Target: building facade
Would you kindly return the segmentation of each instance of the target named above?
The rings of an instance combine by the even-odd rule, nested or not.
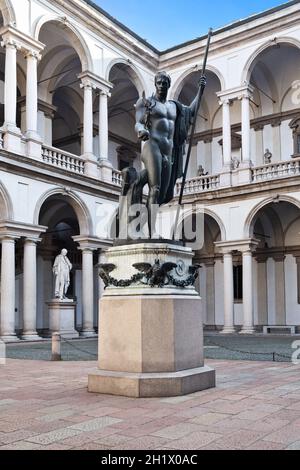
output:
[[[0,213],[1,267],[0,310],[0,337],[5,340],[34,339],[50,334],[47,301],[53,297],[52,263],[61,248],[67,248],[73,267],[69,295],[77,301],[76,326],[82,336],[94,335],[97,327],[98,301],[102,288],[98,278],[97,267],[111,241],[102,231],[108,208],[117,208],[122,179],[120,170],[131,164],[140,170],[140,147],[134,129],[135,120],[134,105],[144,90],[147,96],[153,92],[154,76],[158,70],[166,70],[172,78],[170,97],[189,105],[195,95],[206,43],[204,36],[161,53],[87,0],[21,0],[0,0],[1,45],[0,53]],[[196,203],[203,208],[205,242],[202,249],[195,252],[195,260],[203,265],[198,288],[203,299],[205,328],[231,332],[252,333],[267,325],[300,326],[300,1],[291,1],[283,5],[214,31],[207,69],[207,86],[198,118],[184,200],[188,203]]]

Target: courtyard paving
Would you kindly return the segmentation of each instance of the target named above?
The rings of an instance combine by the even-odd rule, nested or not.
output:
[[[300,449],[300,366],[284,363],[214,360],[206,360],[207,364],[217,369],[217,388],[178,398],[146,399],[135,399],[87,393],[87,374],[97,366],[95,361],[71,361],[55,362],[32,360],[8,359],[6,365],[0,365],[0,449],[51,449],[55,450],[80,449],[108,450],[143,449],[159,450],[216,449]]]
[[[236,335],[231,335],[209,334],[204,336],[205,351],[204,349],[205,357],[211,359],[268,361],[283,362],[290,362],[294,351],[292,347],[294,342],[300,340],[300,335],[291,336],[289,335],[271,335],[267,336],[257,335],[246,336]],[[14,359],[24,359],[51,360],[51,341],[45,341],[31,343],[25,342],[20,342],[11,344],[7,344],[6,349],[7,357]],[[97,356],[98,342],[97,338],[92,339],[62,340],[62,360],[73,361],[79,360],[84,361],[96,360]]]

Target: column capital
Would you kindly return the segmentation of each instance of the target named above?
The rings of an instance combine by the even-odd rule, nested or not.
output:
[[[219,105],[222,106],[231,106],[232,104],[232,100],[226,97],[221,97],[223,98],[219,98]]]
[[[110,92],[113,88],[113,84],[110,82],[97,75],[92,72],[88,71],[84,71],[78,75],[78,77],[81,81],[81,87],[92,87],[92,89],[100,90],[100,94],[104,94],[108,96],[110,96]]]
[[[253,238],[250,239],[244,239],[232,241],[228,241],[216,242],[215,243],[216,248],[222,253],[224,254],[228,254],[233,252],[236,251],[243,253],[251,253],[255,251],[260,242],[259,240]]]
[[[295,259],[296,263],[296,264],[300,264],[300,252],[298,251],[291,253]]]
[[[47,226],[34,225],[9,221],[0,221],[0,236],[13,236],[17,238],[21,238],[22,237],[26,238],[39,239],[41,234],[47,231]]]
[[[104,97],[109,98],[111,97],[111,93],[107,91],[103,90],[99,90],[98,94],[99,94],[100,97]]]
[[[79,244],[79,249],[83,251],[94,251],[107,248],[111,246],[111,242],[94,237],[93,237],[78,235],[79,236],[74,236],[72,237],[75,242]]]
[[[40,61],[42,57],[41,53],[38,51],[34,49],[27,49],[29,50],[24,50],[24,56],[27,60],[27,58],[32,58],[36,60],[36,61]]]
[[[18,50],[22,50],[20,49],[22,48],[21,43],[20,43],[12,38],[8,37],[7,38],[3,38],[0,44],[2,48],[10,48]]]
[[[85,79],[81,79],[81,81],[80,85],[79,85],[81,89],[96,89],[96,87],[93,83],[92,81],[87,78],[83,78]]]
[[[30,237],[26,237],[24,241],[25,244],[28,245],[36,245],[42,241],[42,238]]]
[[[272,255],[271,253],[271,258],[276,262],[283,262],[285,260],[286,256],[284,253],[273,253]]]
[[[21,237],[14,233],[8,233],[10,232],[5,233],[1,233],[0,231],[0,243],[5,242],[9,242],[14,243],[17,241],[15,240],[21,239],[19,238]]]
[[[2,36],[2,47],[11,46],[21,50],[25,54],[30,51],[38,54],[42,52],[46,46],[42,43],[34,39],[30,36],[22,32],[11,25],[1,27],[0,32],[0,36]]]
[[[256,258],[257,263],[262,264],[262,263],[266,263],[269,257],[267,254],[261,253],[259,253],[255,255],[255,260]]]
[[[212,259],[203,260],[203,265],[204,263],[205,267],[214,267],[215,265],[215,260],[214,258]]]
[[[216,93],[219,100],[223,102],[225,100],[231,100],[229,101],[240,99],[243,97],[251,98],[253,94],[254,90],[254,88],[248,83],[244,83],[244,85],[240,87],[237,87],[221,91]]]

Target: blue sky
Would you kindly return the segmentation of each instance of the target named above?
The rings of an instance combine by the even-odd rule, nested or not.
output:
[[[181,43],[195,38],[205,34],[210,26],[216,29],[227,24],[245,17],[282,4],[284,0],[247,0],[243,2],[239,0],[210,0],[206,1],[196,0],[92,0],[111,15],[131,29],[137,34],[148,41],[159,50],[163,50]]]

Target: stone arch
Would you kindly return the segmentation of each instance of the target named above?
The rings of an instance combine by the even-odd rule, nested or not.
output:
[[[290,196],[284,195],[280,195],[271,197],[265,199],[252,208],[246,219],[244,227],[244,237],[247,238],[252,238],[253,223],[255,219],[255,217],[261,209],[262,209],[268,205],[275,202],[287,202],[295,206],[300,209],[300,201]]]
[[[255,65],[255,62],[259,55],[267,49],[277,45],[278,44],[283,44],[290,45],[296,47],[300,50],[300,41],[294,38],[288,37],[279,37],[265,43],[257,48],[251,55],[248,59],[242,71],[241,84],[248,83],[253,69]]]
[[[3,19],[4,22],[4,26],[11,24],[16,25],[16,17],[14,9],[10,0],[0,0],[0,9]]]
[[[43,204],[52,196],[57,195],[61,195],[65,197],[66,202],[70,204],[74,211],[77,217],[79,225],[80,231],[80,235],[89,235],[93,234],[93,227],[92,218],[88,209],[86,205],[74,191],[57,188],[50,190],[46,191],[39,199],[36,205],[34,213],[34,224],[38,225],[39,221],[39,217]]]
[[[39,39],[40,32],[42,27],[48,23],[55,23],[59,25],[63,25],[66,34],[69,39],[74,49],[77,53],[80,59],[82,66],[82,71],[88,70],[93,72],[93,63],[90,51],[87,45],[85,40],[81,34],[74,25],[69,22],[65,17],[61,16],[47,15],[42,15],[37,21],[34,27],[33,31],[33,35],[36,40],[40,40]]]
[[[296,223],[294,222],[298,222],[300,219],[300,213],[298,216],[291,221],[290,222],[286,227],[283,234],[284,236],[284,240],[286,240],[286,238],[289,232],[291,227]]]
[[[105,72],[105,80],[109,81],[109,76],[112,69],[115,65],[122,64],[127,66],[125,71],[127,71],[129,76],[137,90],[140,97],[142,94],[144,90],[146,94],[148,93],[148,89],[146,84],[142,76],[137,68],[128,60],[120,58],[116,59],[113,59],[108,65]]]
[[[185,79],[191,74],[194,72],[200,71],[202,67],[196,66],[192,67],[184,71],[177,79],[172,87],[171,94],[172,99],[178,99],[183,87]],[[219,80],[221,87],[221,91],[225,89],[225,81],[224,77],[220,71],[215,67],[211,65],[207,65],[207,70],[215,74],[216,76]]]
[[[10,196],[6,188],[0,180],[0,219],[5,220],[14,220],[13,204]]]
[[[280,102],[280,106],[279,111],[282,112],[284,111],[284,107],[285,101],[289,94],[292,90],[295,90],[295,85],[293,84],[290,86],[289,86],[283,95],[283,96]],[[298,117],[297,119],[299,119]]]
[[[192,209],[188,211],[179,219],[178,223],[178,227],[181,225],[184,220],[196,213],[198,213],[201,211],[203,212],[204,216],[207,215],[211,217],[216,223],[218,226],[220,230],[221,236],[221,241],[225,241],[226,239],[226,231],[225,226],[221,219],[216,213],[211,210],[207,208],[202,208],[198,210],[197,211],[197,207],[196,210]]]

